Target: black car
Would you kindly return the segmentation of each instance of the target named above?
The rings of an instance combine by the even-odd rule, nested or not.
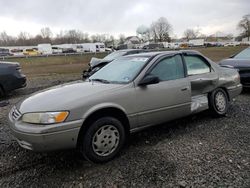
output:
[[[10,54],[9,49],[0,48],[0,56],[10,56],[13,54]]]
[[[219,62],[219,65],[226,67],[229,67],[234,68],[239,70],[240,77],[243,87],[250,87],[250,46],[239,53],[233,56],[232,56],[228,59],[223,60]]]
[[[62,53],[77,53],[75,52],[77,51],[72,48],[63,48],[62,51]]]
[[[27,86],[26,85],[26,77],[25,75],[21,73],[21,68],[19,63],[1,62],[0,63],[0,96],[2,96],[13,90]]]
[[[104,66],[114,60],[122,56],[123,56],[145,52],[145,50],[139,49],[123,49],[125,50],[120,50],[113,52],[106,56],[102,59],[100,59],[93,57],[90,62],[89,64],[89,68],[88,69],[83,71],[83,77],[84,79],[90,76],[99,70]]]

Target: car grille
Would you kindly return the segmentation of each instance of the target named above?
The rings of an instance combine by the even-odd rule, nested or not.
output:
[[[250,74],[250,68],[240,68],[239,71],[240,74]]]
[[[239,72],[240,76],[241,82],[243,85],[244,86],[245,86],[249,87],[250,85],[250,68],[241,68]]]
[[[15,121],[19,119],[22,115],[16,108],[15,106],[11,109],[10,114],[13,120],[15,120]]]

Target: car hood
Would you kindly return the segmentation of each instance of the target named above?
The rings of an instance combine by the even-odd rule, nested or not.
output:
[[[232,58],[230,59],[226,59],[219,62],[219,65],[228,65],[232,66],[236,68],[244,68],[242,67],[250,68],[250,60],[242,59],[236,59]]]
[[[98,96],[106,94],[104,93],[112,92],[125,86],[124,85],[114,84],[107,84],[96,82],[80,81],[75,82],[56,86],[33,94],[32,95],[16,104],[16,106],[22,114],[30,112],[53,111],[66,110],[70,110],[78,106],[84,105],[87,101],[94,98],[97,94]]]

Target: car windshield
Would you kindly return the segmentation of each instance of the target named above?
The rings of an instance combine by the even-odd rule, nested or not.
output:
[[[131,81],[132,81],[148,60],[148,57],[124,57],[113,61],[105,66],[89,78],[90,81],[99,81],[105,83],[127,83]]]
[[[104,56],[104,60],[112,60],[116,59],[121,56],[122,56],[127,52],[121,51],[115,51],[117,52],[113,52],[105,57]]]
[[[250,48],[248,48],[242,51],[233,58],[235,59],[250,59]]]

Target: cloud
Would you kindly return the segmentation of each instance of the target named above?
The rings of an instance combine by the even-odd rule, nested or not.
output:
[[[118,0],[104,0],[100,1],[96,0],[44,0],[40,1],[28,0],[10,0],[8,1],[0,0],[0,20],[1,26],[0,31],[3,30],[10,33],[17,33],[24,30],[33,34],[37,33],[41,27],[49,26],[54,31],[59,32],[60,30],[73,29],[78,29],[92,34],[97,33],[109,33],[118,36],[120,32],[128,35],[135,34],[137,27],[141,25],[149,25],[155,20],[162,16],[166,17],[173,27],[173,33],[181,36],[186,28],[201,27],[205,33],[214,32],[214,30],[219,29],[227,33],[237,33],[236,25],[243,15],[249,13],[250,7],[250,0],[212,0],[208,1],[198,0],[177,0],[173,1],[167,0],[128,0],[124,1]],[[1,20],[9,20],[4,22]]]

